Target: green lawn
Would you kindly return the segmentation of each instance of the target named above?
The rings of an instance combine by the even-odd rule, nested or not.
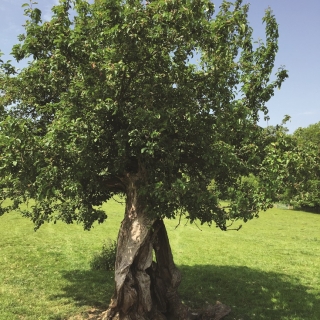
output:
[[[177,221],[167,221],[167,226],[176,262],[184,275],[180,290],[183,301],[193,307],[202,307],[206,302],[213,303],[218,300],[232,307],[232,312],[225,320],[269,319],[274,320],[297,319],[320,320],[320,215],[284,209],[273,209],[261,214],[261,218],[246,223],[240,231],[223,232],[213,227],[189,225],[182,224],[176,230]],[[14,213],[0,217],[0,320],[49,320],[68,319],[94,308],[106,309],[113,289],[113,272],[91,271],[88,265],[93,253],[101,249],[103,241],[108,238],[115,239],[120,221],[123,215],[124,207],[112,201],[107,206],[109,218],[104,225],[97,225],[90,231],[84,231],[79,225],[47,224],[34,233],[32,223]]]

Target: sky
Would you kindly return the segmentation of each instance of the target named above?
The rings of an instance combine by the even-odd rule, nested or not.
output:
[[[274,74],[279,66],[284,66],[289,72],[289,77],[282,86],[280,90],[276,90],[273,98],[267,104],[270,118],[269,122],[259,122],[263,126],[280,124],[285,115],[291,115],[291,120],[286,125],[291,133],[299,127],[305,127],[320,121],[320,100],[318,96],[320,88],[320,0],[243,0],[244,3],[250,2],[249,18],[250,24],[254,31],[254,40],[263,39],[265,33],[262,18],[266,9],[271,7],[279,25],[279,50],[276,60]],[[30,0],[0,0],[0,50],[6,55],[1,58],[5,61],[11,59],[9,54],[13,45],[18,43],[17,36],[24,32],[23,25],[26,18],[23,14],[25,9],[20,6]],[[38,4],[34,5],[42,11],[43,20],[49,20],[51,13],[51,7],[59,2],[56,0],[37,0]],[[213,0],[217,8],[222,0]]]

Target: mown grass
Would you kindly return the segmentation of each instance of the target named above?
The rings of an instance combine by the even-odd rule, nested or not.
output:
[[[180,289],[181,296],[185,303],[196,308],[218,300],[232,307],[232,312],[225,320],[269,319],[274,320],[320,320],[320,215],[275,208],[261,214],[260,218],[249,222],[239,231],[222,232],[213,227],[190,225],[184,226],[183,222],[176,230],[177,221],[167,221],[166,223],[176,263],[182,271],[183,279]],[[46,224],[34,233],[32,223],[15,213],[8,214],[0,217],[0,320],[58,320],[67,319],[85,312],[91,308],[106,309],[113,290],[113,272],[90,270],[89,264],[94,252],[100,251],[104,240],[108,238],[116,239],[117,231],[124,212],[124,207],[112,201],[106,205],[109,218],[105,224],[97,225],[89,232],[83,230],[80,225]]]

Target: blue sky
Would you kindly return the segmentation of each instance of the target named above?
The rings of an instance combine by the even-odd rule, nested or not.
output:
[[[276,91],[274,96],[268,103],[270,120],[268,124],[273,125],[280,123],[286,114],[291,115],[291,121],[286,124],[291,133],[299,127],[304,127],[320,121],[320,101],[318,97],[320,89],[320,0],[251,0],[249,15],[250,23],[254,30],[254,39],[264,38],[264,28],[261,20],[266,8],[271,7],[279,24],[279,50],[276,62],[276,68],[284,65],[289,71],[289,77],[283,85],[281,89]],[[18,42],[17,36],[24,31],[22,26],[25,20],[22,5],[29,0],[0,0],[0,50],[6,54],[3,59],[8,61],[12,46]],[[40,9],[45,20],[50,18],[50,10],[53,5],[58,3],[58,0],[37,0],[38,4],[36,6]],[[222,0],[213,1],[218,7]],[[244,3],[250,2],[245,0]]]

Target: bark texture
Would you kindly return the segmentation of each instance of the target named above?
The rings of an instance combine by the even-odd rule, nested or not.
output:
[[[108,320],[164,320],[173,318],[179,320],[185,320],[189,319],[187,307],[181,303],[177,290],[181,280],[181,276],[179,271],[175,266],[166,230],[163,221],[158,219],[150,220],[147,216],[145,211],[138,198],[136,180],[131,178],[127,184],[127,191],[126,210],[124,219],[121,224],[118,237],[118,243],[115,270],[115,292],[108,309],[103,319]]]

